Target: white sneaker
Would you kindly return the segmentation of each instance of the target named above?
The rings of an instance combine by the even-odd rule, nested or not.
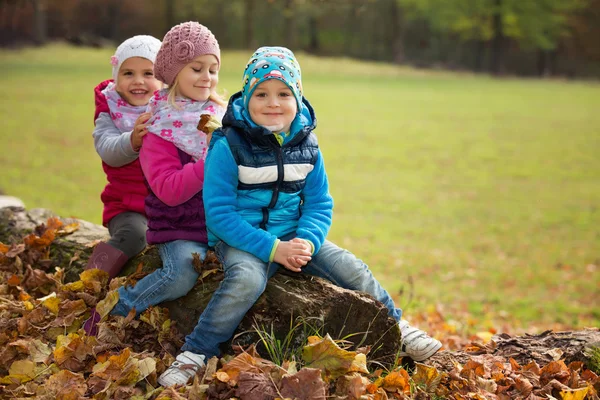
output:
[[[175,385],[185,385],[190,379],[194,377],[199,369],[205,365],[205,356],[203,355],[193,353],[189,351],[185,351],[177,356],[175,361],[170,365],[168,369],[164,371],[158,379],[158,383],[162,386],[167,387]]]
[[[410,326],[407,321],[402,320],[398,323],[402,334],[401,352],[398,356],[407,356],[416,361],[424,361],[436,353],[442,346],[441,342],[431,337],[421,330]]]

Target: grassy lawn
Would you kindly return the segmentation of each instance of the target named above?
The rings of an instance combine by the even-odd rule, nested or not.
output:
[[[318,133],[336,203],[330,239],[351,250],[366,261],[408,316],[440,310],[456,329],[510,328],[532,332],[547,328],[600,326],[600,83],[486,78],[480,76],[421,71],[379,64],[300,56],[305,93],[317,111]],[[93,127],[93,86],[110,76],[110,50],[81,49],[57,45],[19,51],[0,50],[0,117],[2,121],[0,160],[0,189],[23,200],[29,208],[47,207],[64,216],[73,216],[100,223],[102,206],[99,197],[105,180],[91,135]],[[224,52],[219,86],[231,95],[241,87],[241,72],[251,52]]]

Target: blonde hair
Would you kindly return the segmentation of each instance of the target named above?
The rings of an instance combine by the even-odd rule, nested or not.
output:
[[[179,81],[176,76],[176,78],[173,85],[168,88],[168,96],[167,98],[168,104],[177,109],[179,108],[176,103],[176,97],[178,94]],[[213,102],[222,107],[227,107],[227,102],[224,96],[217,93],[215,89],[209,96],[208,100]]]

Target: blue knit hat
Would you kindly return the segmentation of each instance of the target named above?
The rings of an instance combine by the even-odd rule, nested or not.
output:
[[[243,85],[242,92],[244,108],[248,110],[248,104],[253,92],[260,83],[270,79],[277,79],[285,83],[291,90],[297,102],[298,112],[302,111],[302,101],[303,91],[301,81],[301,72],[300,67],[292,51],[284,47],[260,47],[252,56],[246,66],[243,77]]]

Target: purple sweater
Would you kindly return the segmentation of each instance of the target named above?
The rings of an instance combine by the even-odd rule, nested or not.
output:
[[[145,207],[148,220],[147,240],[149,244],[156,244],[181,239],[207,243],[207,236],[202,191],[204,176],[204,161],[194,162],[191,156],[180,150],[172,143],[150,133],[144,136],[139,158],[143,172],[149,187],[150,192],[145,202]]]

